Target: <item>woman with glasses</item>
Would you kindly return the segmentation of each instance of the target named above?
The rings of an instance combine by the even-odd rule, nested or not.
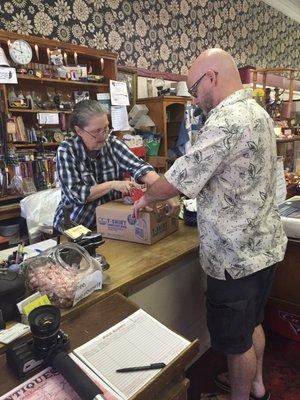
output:
[[[67,228],[64,218],[68,212],[72,222],[91,228],[95,226],[95,210],[98,205],[120,198],[124,195],[128,195],[135,183],[123,180],[123,172],[129,173],[137,183],[150,185],[159,177],[151,165],[134,155],[124,143],[112,135],[109,127],[109,123],[106,112],[99,102],[95,100],[84,100],[76,104],[70,118],[70,127],[76,135],[62,142],[57,151],[56,162],[57,173],[62,192],[62,196],[54,217],[54,228],[60,232]],[[171,201],[170,206],[174,209],[175,203]]]

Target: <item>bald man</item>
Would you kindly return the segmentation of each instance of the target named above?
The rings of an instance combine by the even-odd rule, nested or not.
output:
[[[197,200],[197,214],[200,237],[200,262],[207,275],[207,322],[213,348],[227,355],[229,374],[223,374],[217,377],[217,384],[230,392],[230,396],[212,395],[201,398],[243,400],[251,398],[269,399],[270,395],[265,388],[262,376],[263,355],[265,340],[261,325],[264,315],[264,309],[271,286],[276,266],[284,257],[287,241],[276,205],[276,147],[273,123],[267,112],[252,99],[251,91],[243,89],[238,70],[232,56],[220,49],[209,49],[200,55],[189,70],[187,82],[190,94],[195,97],[195,101],[206,114],[207,119],[189,153],[177,159],[169,170],[148,189],[145,194],[134,206],[134,213],[138,218],[139,210],[160,200],[167,199],[181,193]]]

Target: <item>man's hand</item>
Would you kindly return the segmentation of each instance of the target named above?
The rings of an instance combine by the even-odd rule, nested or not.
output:
[[[180,203],[177,197],[175,197],[168,200],[167,201],[167,205],[168,209],[166,215],[178,215],[180,210]]]
[[[147,208],[150,205],[146,199],[145,196],[142,196],[141,198],[134,203],[133,208],[133,215],[137,220],[139,217],[140,211]]]
[[[154,183],[147,189],[143,197],[134,203],[133,214],[135,218],[139,218],[139,212],[147,207],[151,207],[152,209],[156,209],[156,203],[160,201],[168,200],[168,204],[170,208],[169,213],[172,213],[178,210],[179,205],[175,203],[178,203],[174,200],[174,196],[178,195],[179,193],[178,189],[172,185],[167,181],[165,177],[161,177],[156,179]]]

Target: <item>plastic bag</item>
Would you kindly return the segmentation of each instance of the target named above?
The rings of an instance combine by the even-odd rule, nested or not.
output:
[[[44,190],[28,196],[21,200],[20,204],[21,208],[21,216],[26,219],[29,237],[31,243],[40,241],[41,231],[47,231],[47,233],[52,233],[53,227],[53,221],[55,212],[61,197],[61,189],[59,188]]]
[[[38,256],[27,259],[21,265],[21,270],[25,277],[26,286],[31,290],[40,292],[47,295],[53,304],[61,308],[64,308],[72,306],[95,290],[101,289],[102,285],[102,269],[100,264],[96,259],[92,258],[84,248],[74,243],[66,243],[51,248],[42,253]]]

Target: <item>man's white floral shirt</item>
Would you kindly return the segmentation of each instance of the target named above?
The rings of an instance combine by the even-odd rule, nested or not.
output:
[[[197,199],[198,226],[200,234],[200,261],[206,273],[212,277],[225,280],[225,269],[234,279],[243,277],[281,261],[284,257],[287,241],[276,204],[276,143],[273,122],[265,110],[256,103],[249,90],[239,90],[225,99],[209,113],[207,121],[200,131],[196,142],[188,154],[177,159],[164,176],[169,182],[188,197]]]

